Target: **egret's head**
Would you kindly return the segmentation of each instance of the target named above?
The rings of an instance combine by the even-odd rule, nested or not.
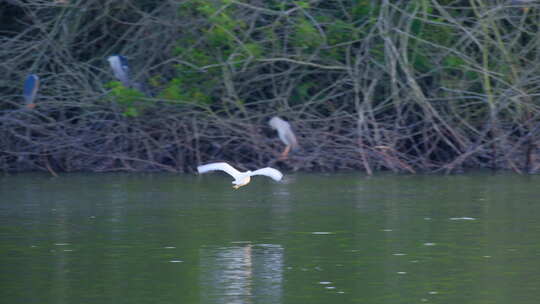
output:
[[[251,171],[249,171],[245,172],[248,173],[237,179],[232,182],[234,184],[233,187],[235,189],[237,189],[242,186],[247,185],[250,181],[251,178],[250,177],[249,173],[251,173]]]

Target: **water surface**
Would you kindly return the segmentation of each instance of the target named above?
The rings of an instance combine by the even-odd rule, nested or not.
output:
[[[453,176],[380,174],[374,177],[354,174],[287,174],[282,184],[263,178],[256,178],[247,186],[233,191],[230,178],[219,173],[200,176],[163,174],[64,174],[56,179],[43,174],[22,174],[0,177],[0,295],[3,303],[333,303],[536,303],[540,297],[540,176],[520,176],[509,174],[473,173]]]

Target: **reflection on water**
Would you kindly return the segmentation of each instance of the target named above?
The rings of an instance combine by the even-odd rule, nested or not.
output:
[[[477,173],[457,176],[383,175],[371,177],[352,174],[288,174],[282,184],[261,178],[236,191],[231,189],[228,177],[217,174],[200,177],[186,175],[72,174],[53,178],[39,173],[0,177],[0,297],[4,303],[308,303],[483,303],[506,304],[537,303],[540,293],[538,286],[540,218],[540,176]]]
[[[205,247],[200,249],[201,293],[202,303],[280,303],[281,299],[283,267],[283,249],[280,245],[266,244],[253,245],[249,243],[230,247]]]

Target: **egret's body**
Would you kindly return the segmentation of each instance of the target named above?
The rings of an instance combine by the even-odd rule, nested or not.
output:
[[[285,150],[281,154],[280,159],[286,159],[290,151],[298,148],[298,143],[295,135],[291,128],[290,124],[284,120],[276,116],[269,120],[269,125],[278,132],[278,136],[280,139],[286,146]]]
[[[271,178],[277,181],[281,180],[283,176],[281,172],[276,169],[268,167],[252,171],[241,172],[236,169],[230,165],[224,162],[220,162],[216,163],[212,163],[204,165],[198,166],[197,169],[199,173],[204,173],[212,171],[223,171],[231,175],[234,179],[233,184],[233,188],[238,189],[238,188],[247,184],[251,181],[251,176],[258,175],[263,175]]]
[[[26,103],[26,107],[30,109],[31,109],[35,108],[36,104],[34,103],[39,87],[40,81],[38,76],[34,74],[30,74],[26,79],[24,83],[23,90],[23,95]]]

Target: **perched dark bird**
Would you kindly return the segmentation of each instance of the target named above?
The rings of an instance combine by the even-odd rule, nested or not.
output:
[[[111,55],[113,56],[109,56],[107,60],[108,60],[115,77],[126,87],[130,87],[131,86],[131,82],[129,72],[129,68],[127,59],[124,56],[120,55]]]
[[[30,74],[26,79],[24,83],[23,90],[23,96],[25,100],[26,106],[27,108],[31,109],[35,108],[36,104],[33,102],[35,101],[38,89],[39,89],[40,81],[38,76],[34,74]]]

